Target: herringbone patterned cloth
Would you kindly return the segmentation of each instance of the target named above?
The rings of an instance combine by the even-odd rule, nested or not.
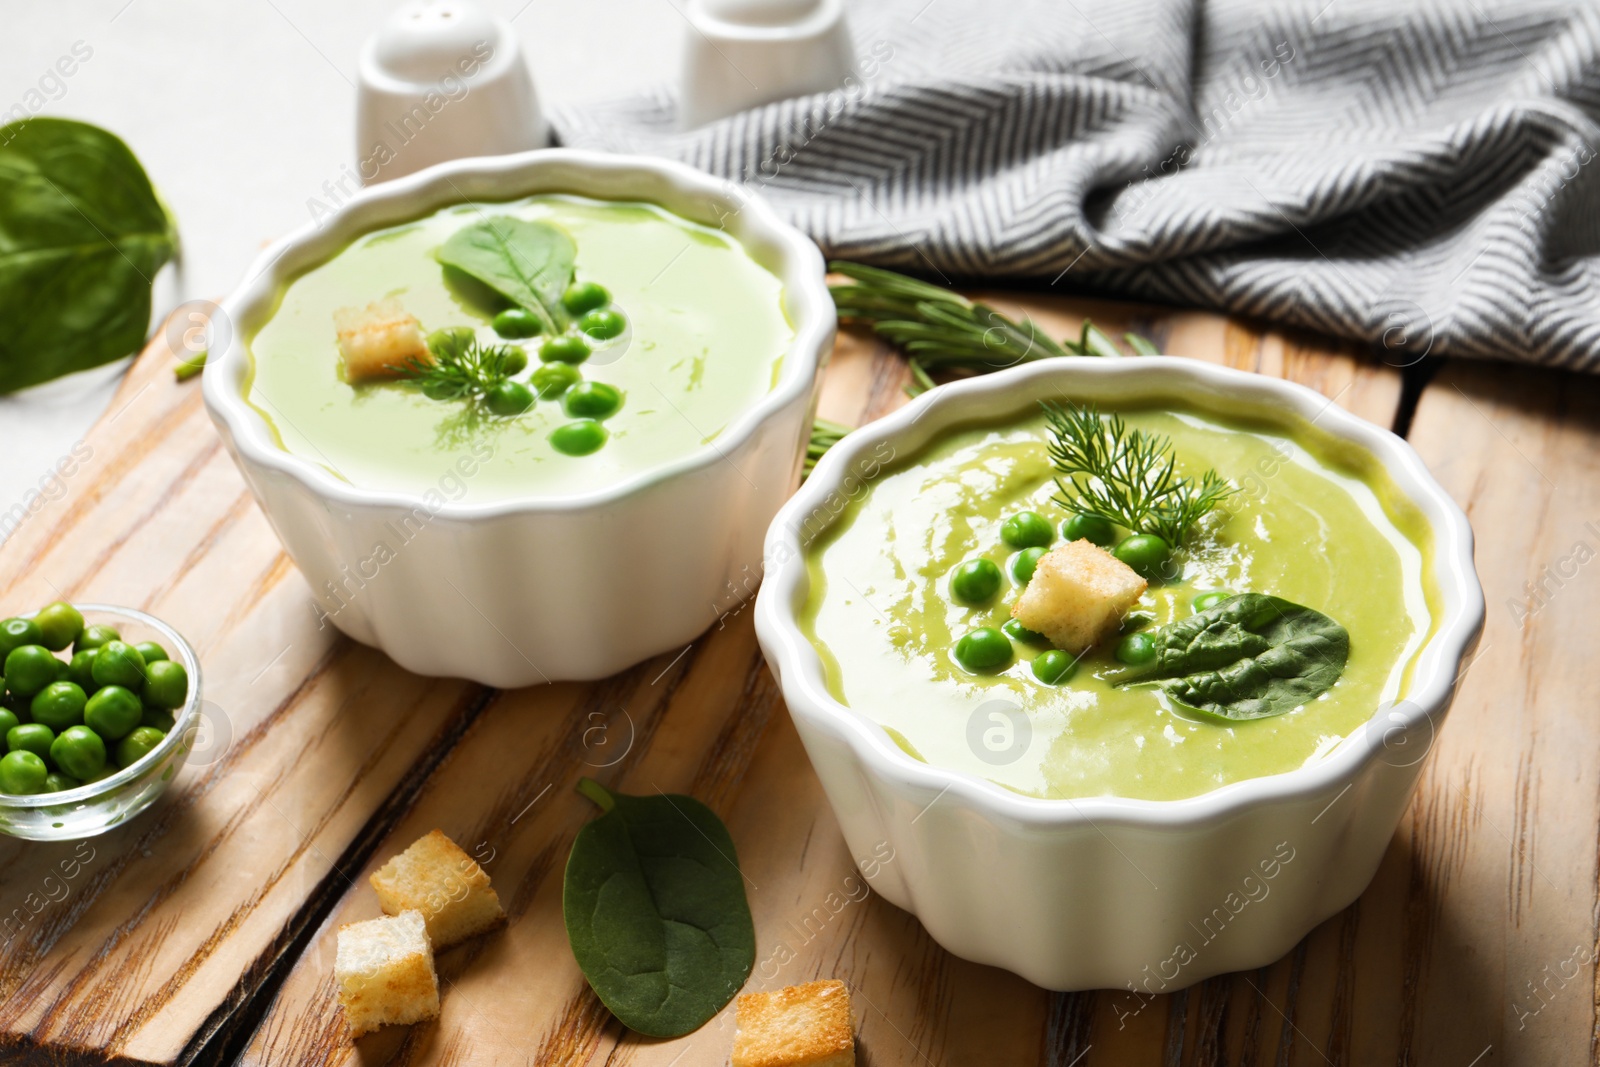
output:
[[[1600,369],[1600,144],[1600,5],[1527,0],[1220,0],[881,0],[850,7],[859,74],[839,91],[772,104],[689,132],[678,132],[671,91],[556,112],[553,119],[564,144],[675,157],[758,190],[833,255],[951,280],[1026,279],[1069,289],[1215,308],[1371,342],[1389,362],[1410,363],[1427,354],[1513,358],[1589,370]]]

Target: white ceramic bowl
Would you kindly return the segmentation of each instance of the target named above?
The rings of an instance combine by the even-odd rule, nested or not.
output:
[[[602,677],[693,640],[750,588],[759,569],[762,533],[794,485],[809,434],[817,382],[832,345],[836,320],[819,249],[750,194],[681,164],[600,153],[556,150],[448,163],[361,191],[320,226],[309,226],[270,247],[223,306],[233,337],[206,369],[203,392],[210,414],[269,521],[314,591],[341,590],[345,595],[322,605],[338,628],[420,674],[463,677],[499,687]],[[691,220],[720,226],[783,282],[783,300],[796,334],[774,388],[701,450],[600,491],[485,504],[365,489],[277,446],[263,417],[243,400],[249,360],[244,341],[271,315],[280,289],[291,277],[336,253],[357,236],[467,200],[506,201],[544,192],[652,202]],[[378,567],[371,564],[376,543],[390,544],[407,521],[424,532]]]
[[[1260,967],[1282,956],[1315,925],[1352,902],[1369,882],[1397,825],[1484,617],[1483,595],[1472,565],[1472,535],[1465,517],[1403,440],[1341,410],[1306,387],[1188,360],[1155,357],[1123,360],[1058,359],[941,387],[835,445],[776,519],[767,537],[765,578],[755,610],[760,642],[853,854],[868,863],[876,891],[917,916],[937,942],[961,957],[1006,968],[1051,989],[1123,988],[1129,991],[1118,1013],[1140,1011],[1150,995],[1183,987],[1215,974]],[[1375,712],[1369,726],[1315,764],[1174,802],[1095,797],[1051,801],[1020,795],[980,778],[918,762],[896,746],[880,726],[836,701],[827,690],[820,658],[795,621],[809,594],[803,550],[882,467],[886,456],[910,457],[955,425],[1004,420],[1036,409],[1036,400],[1052,396],[1107,404],[1152,397],[1177,398],[1203,409],[1253,415],[1291,426],[1306,423],[1372,453],[1428,523],[1433,542],[1424,567],[1440,598],[1437,629],[1420,650],[1405,699]]]

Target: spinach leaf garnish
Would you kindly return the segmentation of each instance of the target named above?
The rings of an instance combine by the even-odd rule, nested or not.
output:
[[[0,128],[0,322],[0,395],[116,360],[140,349],[150,326],[152,279],[177,251],[177,229],[132,151],[114,134],[84,123],[52,118],[29,118]]]
[[[632,796],[612,793],[586,777],[577,788],[605,811],[577,834],[565,871],[562,905],[569,941],[578,963],[597,996],[625,1026],[648,1036],[675,1037],[692,1032],[714,1017],[740,989],[754,965],[755,934],[733,843],[724,825],[710,809],[687,795]]]
[[[452,234],[436,251],[436,258],[444,265],[462,271],[540,319],[546,334],[556,334],[566,318],[559,299],[574,279],[576,244],[567,232],[549,223],[501,215],[487,217]]]
[[[1177,703],[1205,715],[1232,721],[1259,719],[1289,712],[1335,685],[1344,669],[1349,653],[1349,634],[1339,623],[1318,611],[1277,597],[1257,593],[1243,593],[1153,632],[1157,658],[1146,668],[1117,684],[1158,683]]]

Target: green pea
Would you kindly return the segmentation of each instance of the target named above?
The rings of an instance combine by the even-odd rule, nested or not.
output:
[[[1150,634],[1142,631],[1137,631],[1124,637],[1118,644],[1115,650],[1115,658],[1120,662],[1130,666],[1141,666],[1152,662],[1156,656],[1155,643]]]
[[[610,308],[592,310],[583,315],[578,323],[578,328],[585,334],[600,341],[614,338],[622,334],[626,328],[626,321],[620,313]]]
[[[604,419],[615,413],[621,407],[623,400],[622,393],[613,386],[601,382],[585,381],[573,386],[566,394],[563,400],[563,409],[568,416],[578,418]]]
[[[70,681],[70,663],[68,660],[57,658],[55,662],[56,676],[56,681]]]
[[[20,724],[21,720],[15,712],[7,708],[0,708],[0,738],[3,738],[11,729]]]
[[[1041,547],[1031,547],[1022,550],[1014,557],[1011,565],[1012,575],[1019,584],[1026,585],[1031,579],[1036,569],[1039,560],[1044,555],[1046,550]]]
[[[1157,535],[1145,534],[1134,534],[1118,542],[1112,550],[1112,555],[1146,578],[1153,579],[1160,577],[1161,569],[1170,557],[1171,549],[1167,542]]]
[[[134,646],[144,660],[146,664],[170,659],[169,655],[161,645],[153,641],[139,642]]]
[[[147,706],[141,717],[140,726],[157,728],[163,732],[169,732],[175,727],[175,719],[169,711],[159,708],[153,708]]]
[[[58,732],[70,726],[84,722],[84,713],[88,698],[81,687],[70,681],[58,681],[47,686],[32,698],[30,710],[33,721],[44,725]]]
[[[1022,511],[1009,517],[1002,523],[1000,535],[1003,542],[1015,548],[1041,547],[1049,545],[1055,536],[1049,522],[1035,511]]]
[[[551,362],[540,367],[531,375],[530,382],[540,400],[549,400],[557,397],[582,379],[581,374],[574,366],[560,362]]]
[[[958,663],[968,671],[979,672],[996,670],[1010,663],[1013,655],[1011,642],[1001,630],[990,627],[981,627],[968,632],[956,643],[955,656]]]
[[[491,388],[486,395],[485,402],[490,412],[498,416],[509,417],[521,414],[534,404],[534,395],[528,387],[520,383],[512,381],[501,381]]]
[[[533,337],[541,333],[544,327],[541,319],[532,312],[522,307],[513,307],[496,314],[491,321],[491,326],[496,334],[503,338],[518,339]]]
[[[16,795],[31,795],[44,791],[49,772],[47,765],[37,754],[27,751],[13,751],[0,758],[0,793]]]
[[[84,781],[92,780],[105,769],[107,761],[106,749],[102,738],[88,726],[74,726],[61,733],[51,745],[50,756],[58,769],[67,774]]]
[[[1233,594],[1225,590],[1215,590],[1200,594],[1191,600],[1192,608],[1196,613],[1203,612],[1230,598]]]
[[[8,691],[27,701],[57,679],[57,660],[43,645],[29,644],[12,649],[6,656],[3,673]]]
[[[1098,515],[1080,514],[1072,514],[1062,524],[1061,530],[1064,540],[1071,541],[1086,539],[1092,543],[1103,547],[1112,544],[1115,539],[1114,527],[1108,520]]]
[[[42,633],[35,620],[12,617],[0,622],[0,657],[8,655],[13,649],[28,645],[42,645]]]
[[[91,648],[80,651],[74,653],[68,667],[68,680],[73,681],[87,693],[92,693],[97,687],[92,678],[92,664],[99,650]]]
[[[48,758],[50,747],[56,736],[56,732],[49,727],[39,723],[19,724],[6,732],[5,740],[7,751],[23,750],[32,752],[43,758]]]
[[[40,632],[38,643],[53,651],[61,651],[73,643],[81,633],[84,626],[84,619],[80,612],[70,604],[58,600],[37,612],[34,621]]]
[[[118,743],[116,750],[116,760],[119,766],[125,768],[140,760],[161,743],[165,735],[162,731],[149,727],[140,727],[135,729]]]
[[[590,345],[583,337],[573,334],[566,334],[546,340],[539,350],[540,359],[547,363],[557,362],[576,365],[582,363],[589,357],[591,350]]]
[[[77,788],[83,784],[80,780],[59,772],[51,772],[46,779],[43,792],[60,792]]]
[[[91,666],[91,675],[98,686],[119,686],[136,691],[143,686],[145,677],[145,662],[134,647],[118,639],[101,646]]]
[[[1001,571],[995,563],[987,559],[973,559],[960,564],[951,572],[950,585],[951,594],[956,600],[975,606],[987,603],[998,593],[1002,580]]]
[[[73,645],[74,652],[89,649],[96,649],[113,640],[120,640],[121,635],[117,629],[108,625],[87,625]]]
[[[147,667],[147,674],[142,691],[143,700],[146,706],[169,710],[181,708],[188,699],[189,679],[185,667],[180,663],[173,661],[160,661]]]
[[[108,685],[89,698],[83,712],[83,723],[107,741],[117,741],[138,726],[142,718],[143,708],[137,695],[129,689],[115,685]]]
[[[1031,665],[1032,672],[1037,680],[1046,685],[1056,685],[1069,681],[1076,671],[1077,660],[1063,650],[1052,649],[1042,653],[1034,659]]]
[[[569,286],[561,296],[561,302],[564,309],[573,316],[580,316],[587,312],[603,307],[611,301],[611,294],[601,285],[591,282],[580,282]]]
[[[502,373],[509,376],[518,374],[528,366],[528,358],[526,353],[522,348],[514,347],[508,347],[501,356],[500,369]]]
[[[558,427],[548,436],[552,446],[564,454],[575,456],[583,456],[595,452],[605,444],[609,435],[602,423],[589,419],[580,419]]]
[[[1009,619],[1002,626],[1002,630],[1013,640],[1024,644],[1035,645],[1048,645],[1048,639],[1043,635],[1024,626],[1015,619]]]

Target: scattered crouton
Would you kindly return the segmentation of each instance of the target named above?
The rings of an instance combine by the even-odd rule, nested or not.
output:
[[[419,321],[404,310],[398,301],[392,298],[369,304],[363,309],[348,307],[338,309],[334,314],[344,380],[350,384],[399,377],[396,368],[404,366],[411,359],[430,364],[432,359]]]
[[[359,1037],[388,1024],[409,1024],[437,1018],[441,1009],[432,949],[421,913],[412,911],[396,916],[343,925],[338,931],[335,973],[339,999],[352,1036]]]
[[[1124,616],[1134,607],[1148,584],[1130,567],[1086,539],[1058,545],[1041,557],[1027,586],[1012,608],[1011,614],[1020,624],[1045,636],[1056,647],[1076,656],[1117,632]]]
[[[383,912],[392,916],[408,911],[421,912],[434,950],[441,950],[502,924],[506,917],[488,876],[457,844],[436,828],[369,876]]]
[[[738,997],[732,1067],[854,1067],[855,1059],[849,993],[845,984],[838,980],[821,980],[768,992],[745,994]]]

